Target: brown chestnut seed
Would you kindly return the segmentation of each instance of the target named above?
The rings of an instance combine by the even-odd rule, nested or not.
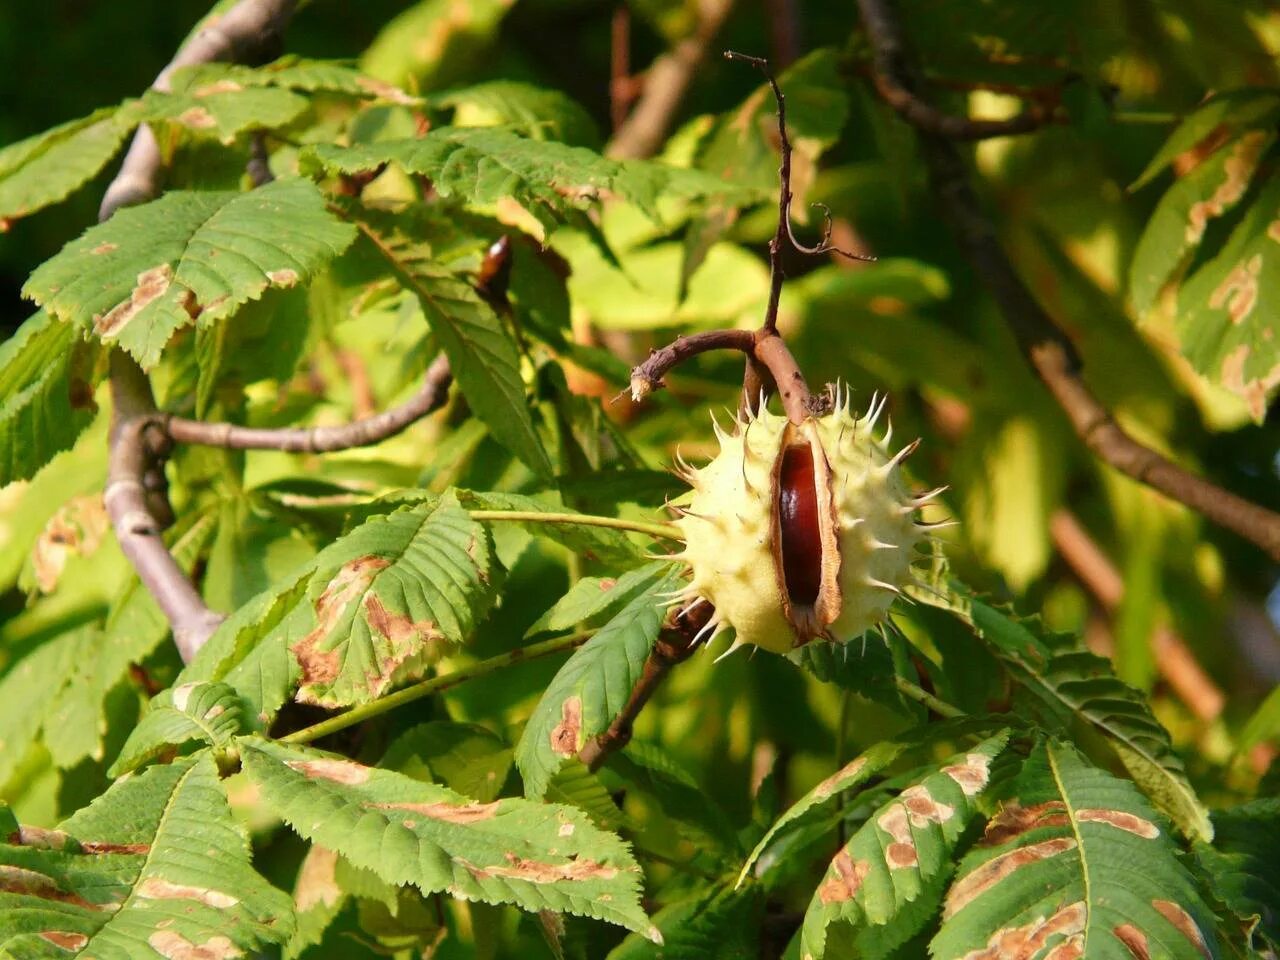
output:
[[[782,654],[821,636],[845,643],[881,621],[903,586],[911,580],[912,551],[925,536],[912,517],[924,500],[909,496],[898,467],[914,445],[891,457],[883,440],[871,433],[879,411],[855,419],[842,404],[832,413],[795,424],[764,411],[737,423],[733,434],[715,427],[722,453],[699,471],[683,466],[682,474],[694,488],[688,509],[678,521],[687,537],[682,557],[691,569],[690,583],[680,596],[683,603],[702,596],[717,610],[706,632],[734,627],[738,644],[753,644]]]

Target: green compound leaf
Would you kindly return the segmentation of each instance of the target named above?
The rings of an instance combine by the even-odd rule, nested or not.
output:
[[[100,109],[86,117],[74,120],[0,149],[0,229],[8,222],[34,213],[47,206],[61,201],[97,174],[113,157],[137,121],[138,105],[136,101],[128,101],[121,106]]]
[[[430,249],[396,227],[369,219],[358,221],[361,232],[384,257],[403,286],[416,295],[432,329],[448,357],[452,373],[473,409],[496,438],[543,478],[553,475],[551,461],[535,428],[526,398],[515,340],[492,307],[482,299],[472,285],[435,263]]]
[[[0,956],[29,958],[62,957],[74,953],[103,960],[136,960],[141,957],[237,957],[288,939],[294,918],[290,899],[257,874],[250,864],[248,841],[232,816],[208,752],[116,783],[107,793],[51,831],[23,827],[0,848]]]
[[[639,594],[648,590],[654,576],[664,571],[668,566],[667,562],[659,561],[628,572],[617,578],[584,577],[576,581],[563,596],[532,625],[526,631],[525,638],[544,633],[572,630],[579,625],[624,606]]]
[[[90,331],[102,341],[118,343],[147,368],[155,363],[173,333],[194,321],[204,326],[234,314],[245,302],[259,297],[270,287],[289,287],[305,282],[353,241],[355,229],[331,217],[316,186],[305,179],[278,180],[249,193],[174,191],[153,202],[120,210],[108,221],[90,229],[35,271],[24,287],[23,294],[46,307],[57,318]]]
[[[1008,738],[1007,730],[984,741],[911,786],[875,812],[832,861],[807,910],[802,931],[801,954],[821,960],[835,937],[858,944],[855,955],[882,955],[919,932],[941,898],[943,881],[951,867],[953,850],[976,812],[977,799],[988,786],[991,763],[1003,749]]]
[[[58,453],[71,447],[92,419],[96,409],[93,394],[98,347],[82,339],[74,328],[58,322],[43,310],[26,321],[12,338],[0,345],[0,488],[16,480],[29,479]]]
[[[1265,938],[1273,951],[1280,948],[1280,797],[1268,797],[1213,813],[1214,839],[1212,846],[1202,842],[1195,845],[1195,853],[1214,893],[1245,926],[1248,934]]]
[[[651,570],[648,588],[638,593],[601,628],[591,640],[573,654],[552,680],[529,720],[516,748],[516,761],[523,777],[526,797],[542,798],[552,777],[566,759],[577,754],[589,739],[604,732],[624,705],[659,634],[667,602],[662,595],[671,593],[682,581],[679,571],[668,563]]]
[[[214,747],[225,747],[248,726],[243,701],[231,686],[215,682],[193,682],[169,688],[156,695],[132,732],[108,773],[112,777],[117,777],[157,758],[170,749],[194,741],[201,741]]]
[[[460,127],[479,127],[502,126],[536,140],[555,140],[566,144],[594,149],[599,148],[600,138],[593,118],[579,103],[560,91],[509,80],[496,80],[429,96],[425,99],[429,106],[453,109],[453,123]]]
[[[1199,269],[1180,287],[1177,324],[1183,353],[1197,370],[1244,399],[1255,421],[1261,423],[1280,380],[1280,349],[1275,340],[1275,331],[1280,325],[1280,299],[1275,295],[1280,278],[1280,178],[1272,177],[1249,207],[1219,254]]]
[[[142,120],[147,122],[166,121],[195,134],[215,136],[223,145],[231,145],[241,133],[252,130],[273,129],[287,125],[299,117],[308,107],[307,98],[284,88],[266,86],[243,87],[229,79],[206,83],[175,82],[172,91],[149,90],[141,102]]]
[[[510,798],[483,804],[448,789],[330,755],[246,737],[239,741],[245,773],[260,789],[264,802],[304,837],[326,847],[391,884],[412,883],[425,893],[444,892],[459,898],[497,904],[512,903],[528,911],[548,910],[596,918],[659,937],[639,903],[641,873],[624,841],[594,826],[589,817],[574,808]]]
[[[391,161],[412,174],[428,177],[440,196],[456,197],[468,204],[488,207],[506,199],[514,199],[550,231],[569,215],[610,194],[633,203],[654,221],[659,221],[658,198],[704,199],[737,191],[710,174],[643,161],[613,161],[587,149],[549,141],[532,140],[506,128],[446,128],[433,130],[421,138],[351,146],[317,145],[304,152],[301,159],[303,172],[322,170],[332,173],[358,173],[376,170]]]
[[[1214,835],[1207,811],[1192,787],[1180,758],[1174,753],[1169,734],[1155,718],[1141,693],[1116,678],[1110,661],[1072,646],[1065,646],[1060,638],[1038,634],[1036,621],[1016,620],[973,598],[955,584],[945,601],[924,593],[915,594],[919,600],[946,608],[966,624],[1005,666],[1013,680],[1034,698],[1048,721],[1064,726],[1077,719],[1098,731],[1114,749],[1139,786],[1190,838],[1208,840]]]
[[[1101,960],[1131,960],[1135,957],[1162,957],[1171,960],[1203,960],[1217,956],[1211,918],[1167,831],[1132,784],[1089,766],[1073,748],[1057,743],[1039,744],[1012,782],[1000,813],[988,824],[984,838],[962,862],[945,900],[942,925],[929,948],[935,960],[991,958],[1013,955],[1079,957]]]

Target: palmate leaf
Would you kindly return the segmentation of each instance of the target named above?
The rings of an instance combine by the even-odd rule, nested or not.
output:
[[[560,91],[509,80],[496,80],[428,96],[426,100],[428,106],[450,108],[454,111],[453,123],[460,127],[504,126],[536,140],[555,140],[566,144],[594,149],[599,147],[600,137],[592,116],[578,103]]]
[[[1048,635],[1037,635],[1035,621],[1015,620],[973,598],[955,584],[945,600],[923,592],[915,594],[919,600],[946,608],[968,626],[1004,665],[1013,679],[1042,707],[1043,719],[1065,725],[1074,719],[1093,727],[1111,745],[1137,783],[1189,838],[1211,840],[1213,830],[1206,810],[1188,779],[1183,764],[1173,750],[1169,734],[1155,718],[1141,693],[1118,680],[1109,661]]]
[[[117,782],[106,794],[52,831],[23,829],[0,846],[0,957],[60,958],[75,953],[104,960],[137,960],[144,957],[236,957],[288,938],[293,922],[291,900],[256,873],[250,864],[249,847],[224,798],[211,755],[205,753]]]
[[[137,121],[138,105],[136,101],[127,101],[120,106],[100,109],[86,117],[74,120],[0,149],[0,229],[13,220],[30,215],[47,206],[61,201],[99,172],[115,154]]]
[[[551,462],[534,426],[526,398],[515,341],[494,310],[469,283],[435,263],[429,247],[419,244],[395,225],[380,218],[362,218],[357,221],[362,234],[383,255],[402,285],[416,295],[432,328],[449,359],[452,373],[474,411],[486,423],[493,435],[544,479],[553,475]]]
[[[1194,368],[1244,399],[1255,421],[1262,423],[1268,405],[1280,383],[1280,350],[1274,335],[1280,324],[1280,300],[1275,293],[1280,279],[1280,177],[1272,176],[1251,204],[1219,254],[1201,267],[1183,284],[1179,292],[1177,328],[1180,334],[1182,351]]]
[[[1011,783],[1000,813],[988,824],[983,840],[962,862],[945,900],[942,926],[929,947],[935,960],[994,958],[1004,956],[1087,957],[1091,960],[1131,960],[1135,957],[1162,957],[1171,960],[1204,960],[1217,955],[1211,918],[1167,831],[1132,784],[1092,767],[1070,746],[1051,741],[1038,745]]]
[[[654,221],[660,220],[658,198],[704,199],[738,192],[734,188],[709,174],[645,161],[614,161],[587,149],[549,141],[535,141],[506,128],[469,128],[447,127],[430,131],[421,138],[350,146],[320,145],[308,148],[301,157],[302,170],[352,174],[375,170],[388,163],[395,163],[407,172],[429,178],[440,196],[456,197],[468,204],[488,207],[506,199],[514,199],[550,231],[572,213],[609,194],[630,201]]]
[[[649,575],[649,586],[618,611],[585,645],[576,651],[554,677],[531,716],[516,748],[516,761],[523,778],[526,796],[537,799],[544,795],[551,778],[567,757],[575,756],[590,738],[604,732],[630,696],[632,689],[657,638],[664,617],[666,601],[661,597],[679,586],[680,574],[673,564],[654,566]]]
[[[249,725],[242,700],[233,688],[223,683],[201,681],[179,685],[162,691],[153,698],[146,713],[139,720],[108,773],[112,777],[117,777],[161,756],[166,750],[194,741],[200,741],[213,747],[226,747],[236,735],[247,729]]]
[[[16,480],[29,479],[58,453],[71,447],[92,419],[96,406],[93,395],[98,348],[83,339],[74,328],[58,322],[43,310],[24,323],[14,336],[0,345],[0,488]]]
[[[1280,949],[1280,797],[1268,797],[1212,813],[1215,832],[1213,845],[1198,842],[1194,850],[1214,893],[1244,925],[1249,935],[1259,934],[1268,940],[1273,950]]]
[[[1007,730],[958,755],[875,811],[832,861],[808,908],[802,930],[802,955],[821,960],[836,935],[857,944],[857,955],[882,955],[912,937],[924,926],[942,892],[942,882],[951,867],[953,849],[976,812],[977,799],[988,786],[991,764],[1009,739]]]
[[[120,210],[108,221],[90,229],[34,272],[23,289],[24,295],[43,305],[56,317],[90,331],[101,340],[118,343],[146,367],[153,365],[173,333],[194,320],[204,325],[230,316],[247,301],[258,298],[271,286],[288,287],[308,281],[316,271],[348,246],[356,236],[353,228],[331,217],[315,184],[297,178],[278,180],[249,193],[173,191],[153,202]]]
[[[463,643],[496,599],[500,573],[489,534],[448,496],[370,519],[320,552],[299,578],[250,602],[251,613],[224,623],[209,645],[215,649],[195,661],[182,680],[222,680],[236,688],[263,717],[271,717],[297,684],[297,700],[329,707],[373,701],[395,683],[416,677],[443,654],[448,643]]]
[[[244,771],[261,792],[263,802],[304,836],[393,884],[411,883],[425,893],[444,892],[459,898],[494,903],[513,903],[528,911],[549,910],[606,920],[657,937],[639,902],[641,874],[624,841],[594,826],[586,815],[573,808],[512,798],[483,804],[448,789],[316,751],[290,747],[258,739],[239,740]]]

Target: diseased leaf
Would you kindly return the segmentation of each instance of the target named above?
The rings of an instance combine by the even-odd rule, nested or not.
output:
[[[1129,294],[1134,310],[1141,314],[1150,309],[1165,285],[1202,241],[1209,224],[1233,208],[1245,194],[1264,154],[1275,140],[1274,130],[1250,129],[1216,151],[1193,169],[1178,179],[1162,197],[1146,226],[1134,254],[1130,270]]]
[[[1065,726],[1073,717],[1096,729],[1111,745],[1137,783],[1189,837],[1208,840],[1213,836],[1207,811],[1189,781],[1180,758],[1174,753],[1168,732],[1157,722],[1142,694],[1117,679],[1109,661],[1048,635],[1039,636],[1031,621],[1013,619],[954,587],[946,601],[922,592],[915,595],[920,601],[943,607],[959,617],[1007,668],[1011,676],[1046,712],[1045,718]]]
[[[302,154],[302,170],[352,174],[375,170],[392,161],[409,173],[428,177],[441,197],[456,197],[468,204],[487,207],[512,199],[536,218],[548,232],[573,213],[610,194],[631,202],[654,221],[661,221],[657,206],[659,198],[703,199],[733,193],[733,188],[709,174],[645,161],[613,161],[586,149],[550,141],[531,140],[509,129],[445,127],[429,131],[424,137],[344,147],[320,144]]]
[[[484,802],[495,800],[501,792],[513,762],[512,747],[494,733],[477,724],[431,721],[410,728],[393,741],[379,763],[380,767],[396,771],[426,782],[438,782],[457,792]]]
[[[109,776],[118,777],[162,756],[165,752],[193,741],[200,741],[213,747],[226,747],[236,735],[249,728],[242,701],[234,689],[226,684],[214,682],[195,682],[166,689],[154,697],[108,772]]]
[[[1261,423],[1280,380],[1280,348],[1275,337],[1280,325],[1280,301],[1275,292],[1280,281],[1280,177],[1272,177],[1250,206],[1219,254],[1201,267],[1180,287],[1177,324],[1183,353],[1198,371],[1244,399],[1255,421]]]
[[[118,343],[148,368],[155,363],[173,333],[195,320],[204,326],[230,316],[248,300],[259,298],[270,286],[288,287],[309,281],[315,272],[353,242],[355,229],[332,218],[314,184],[297,178],[277,180],[249,193],[173,191],[152,202],[119,210],[107,222],[91,228],[34,272],[22,290],[60,319],[90,331],[101,341]]]
[[[935,960],[995,960],[1014,951],[1027,955],[1132,960],[1136,957],[1166,957],[1172,960],[1204,960],[1218,955],[1209,913],[1181,862],[1169,834],[1133,785],[1092,767],[1070,746],[1054,742],[1038,745],[1010,785],[1002,807],[976,848],[962,861],[945,899],[942,926],[929,947]]]
[[[51,129],[0,149],[0,231],[9,222],[34,213],[47,206],[61,201],[99,172],[115,154],[137,121],[137,101],[126,101],[124,105],[100,109],[86,117],[64,123]]]
[[[235,88],[271,87],[315,93],[341,94],[358,98],[371,98],[399,104],[410,104],[419,102],[397,87],[366,75],[346,63],[286,56],[258,68],[222,62],[195,65],[179,69],[173,76],[173,88],[189,91],[218,87],[229,91]]]
[[[1219,93],[1209,98],[1184,118],[1129,189],[1137,190],[1149,183],[1181,155],[1191,151],[1214,135],[1220,133],[1228,140],[1242,130],[1267,127],[1280,112],[1280,96],[1274,90],[1263,88],[1247,88]]]
[[[1223,901],[1243,924],[1252,938],[1260,935],[1267,940],[1272,950],[1280,949],[1280,797],[1266,797],[1232,808],[1214,811],[1212,817],[1214,828],[1214,844],[1196,843],[1195,851],[1214,894]]]
[[[470,0],[464,5],[451,0],[420,0],[385,25],[361,58],[361,68],[373,76],[399,84],[415,83],[415,88],[432,89],[448,82],[487,49],[514,0]]]
[[[23,828],[0,847],[0,955],[16,957],[56,957],[74,953],[103,960],[135,960],[144,955],[186,960],[236,957],[285,940],[293,929],[290,899],[265,881],[250,865],[248,842],[231,815],[208,752],[120,781],[92,805],[69,818],[53,831]]]
[[[548,910],[598,918],[657,937],[639,902],[641,874],[624,841],[595,827],[586,815],[572,808],[511,798],[483,804],[440,786],[426,784],[394,772],[367,767],[339,757],[247,737],[239,741],[245,772],[261,791],[264,802],[305,837],[332,849],[354,864],[394,884],[412,883],[425,893],[443,891],[462,899],[515,904],[529,911]]]
[[[542,477],[549,478],[553,472],[550,459],[533,424],[520,371],[520,361],[513,338],[492,307],[477,292],[471,284],[436,264],[430,250],[397,229],[371,220],[359,220],[360,230],[383,256],[402,285],[416,295],[432,329],[449,358],[452,373],[472,408],[485,422],[493,435]]]
[[[82,340],[73,327],[58,322],[43,310],[24,323],[13,337],[0,344],[0,487],[16,480],[29,479],[58,453],[71,447],[92,419],[97,408],[93,395],[96,376],[97,347]]]
[[[868,944],[875,944],[874,955],[881,955],[914,936],[931,915],[942,893],[942,882],[950,870],[953,850],[976,811],[977,800],[989,784],[991,764],[1009,739],[1007,730],[956,756],[875,811],[831,863],[808,908],[802,930],[802,954],[819,960],[827,953],[830,938],[837,935],[858,945],[856,955],[869,955]]]
[[[575,756],[589,739],[605,731],[626,701],[658,636],[665,612],[662,594],[671,592],[681,581],[676,567],[669,565],[664,570],[653,570],[648,589],[638,593],[620,610],[585,645],[574,652],[549,685],[530,718],[516,748],[516,761],[523,777],[526,797],[542,798],[553,775],[567,757]]]
[[[308,99],[285,88],[268,86],[246,87],[228,78],[208,83],[192,83],[179,75],[170,91],[149,90],[141,100],[142,121],[146,122],[167,121],[183,128],[190,133],[215,137],[226,146],[232,144],[240,134],[252,130],[275,129],[291,123],[307,109]]]

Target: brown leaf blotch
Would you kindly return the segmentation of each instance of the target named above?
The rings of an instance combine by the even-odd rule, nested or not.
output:
[[[32,896],[42,899],[65,903],[92,910],[106,909],[101,905],[92,904],[77,894],[68,892],[60,888],[55,879],[36,871],[10,865],[0,864],[0,893],[7,893],[22,896]]]
[[[321,905],[331,907],[337,904],[343,895],[336,879],[337,854],[327,848],[313,845],[304,860],[299,871],[294,893],[297,911],[301,913]]]
[[[88,936],[79,933],[64,931],[44,931],[39,934],[40,938],[64,950],[71,951],[80,951],[88,942]]]
[[[561,756],[573,756],[579,748],[579,739],[581,734],[582,714],[582,703],[580,697],[571,696],[564,701],[561,708],[561,721],[550,733],[550,745],[553,752]]]
[[[1076,933],[1057,945],[1044,956],[1044,960],[1078,960],[1084,955],[1084,933]]]
[[[225,936],[215,936],[201,944],[194,943],[175,931],[165,930],[157,930],[148,939],[148,944],[159,954],[169,960],[228,960],[243,956],[242,952]]]
[[[12,844],[44,849],[61,850],[67,847],[71,839],[68,834],[62,831],[26,825],[20,825],[17,831],[9,836],[8,841]]]
[[[482,867],[456,857],[457,861],[477,878],[496,877],[522,880],[533,883],[549,883],[595,879],[608,880],[617,876],[617,868],[586,858],[572,858],[562,864],[553,864],[520,857],[508,851],[505,855],[506,863]]]
[[[94,316],[94,332],[99,336],[105,338],[115,337],[136,316],[149,305],[167,292],[173,277],[173,270],[170,264],[164,263],[138,274],[136,284],[128,299],[118,304],[105,314]]]
[[[223,79],[202,86],[192,91],[191,95],[196,98],[200,98],[214,94],[228,92],[237,92],[243,89],[241,84],[228,78]]]
[[[1222,364],[1221,375],[1223,386],[1245,399],[1255,420],[1261,420],[1267,407],[1267,395],[1280,381],[1280,363],[1273,367],[1263,376],[1251,376],[1246,374],[1245,368],[1252,351],[1248,344],[1240,344],[1225,357]],[[1270,339],[1267,335],[1271,333],[1270,327],[1263,331],[1264,339]]]
[[[383,557],[367,555],[355,559],[342,566],[334,575],[316,602],[316,626],[290,647],[301,669],[303,685],[332,683],[338,676],[341,665],[341,653],[335,649],[321,649],[320,645],[334,632],[344,619],[350,606],[368,591],[378,573],[389,565],[389,561]],[[306,695],[300,691],[299,700],[307,700]]]
[[[1136,960],[1150,960],[1150,954],[1146,935],[1134,925],[1129,923],[1124,923],[1116,926],[1113,930],[1115,936]]]
[[[1070,951],[1079,950],[1074,942],[1083,932],[1088,913],[1083,902],[1078,901],[1062,908],[1048,918],[1036,917],[1025,925],[998,929],[989,939],[985,947],[966,954],[962,960],[1032,960],[1042,953],[1054,937],[1062,936],[1069,939],[1054,948],[1063,947]],[[1068,957],[1080,957],[1081,951],[1057,954],[1054,960],[1064,960]]]
[[[172,899],[193,900],[217,909],[226,909],[239,903],[238,898],[218,890],[173,883],[160,877],[151,877],[140,883],[135,893],[139,898],[152,900],[163,899]]]
[[[109,242],[104,242],[91,249],[90,253],[93,255],[104,255],[113,252],[119,248],[117,244]]]
[[[358,785],[368,781],[371,774],[371,768],[351,761],[322,759],[299,761],[286,761],[288,766],[312,779],[327,780],[346,785]]]
[[[1239,263],[1222,281],[1210,296],[1208,304],[1211,308],[1217,310],[1225,307],[1233,324],[1241,324],[1252,311],[1257,301],[1262,258],[1261,254],[1255,254],[1246,261]]]
[[[193,106],[174,117],[178,123],[193,129],[210,129],[216,126],[216,120],[211,112],[203,106]]]
[[[67,563],[73,556],[87,556],[95,552],[102,542],[109,527],[109,520],[101,494],[92,494],[74,498],[58,510],[48,522],[32,547],[31,560],[37,587],[43,593],[51,593],[57,586]]]
[[[406,811],[420,814],[434,820],[463,825],[490,819],[496,815],[499,806],[498,802],[488,803],[475,802],[463,804],[453,804],[442,802],[427,803],[396,802],[392,803],[379,803],[370,805],[372,809]]]
[[[819,799],[826,799],[836,792],[842,783],[857,777],[867,762],[864,757],[858,757],[841,769],[817,785],[814,789],[814,795]]]
[[[1175,902],[1155,898],[1152,902],[1153,907],[1159,912],[1192,943],[1206,960],[1212,960],[1210,953],[1203,935],[1195,921],[1185,909]]]
[[[1103,823],[1147,839],[1154,839],[1160,836],[1159,828],[1149,820],[1124,811],[1109,809],[1084,808],[1076,812],[1077,821]]]
[[[954,807],[940,802],[933,798],[926,787],[922,785],[915,785],[903,791],[900,795],[899,800],[907,810],[911,824],[916,827],[923,827],[930,823],[943,824],[953,817],[955,812]]]
[[[1003,853],[982,864],[955,882],[948,892],[944,908],[944,919],[951,917],[977,898],[1026,865],[1055,856],[1076,848],[1076,841],[1069,837],[1059,837]]]
[[[857,894],[870,869],[869,861],[854,861],[847,850],[841,850],[832,861],[826,876],[817,893],[823,903],[827,904],[852,900]]]
[[[990,847],[1001,845],[1030,830],[1046,827],[1066,826],[1069,822],[1065,804],[1060,801],[1048,801],[1025,808],[1015,800],[1003,806],[997,816],[990,821],[985,830],[982,845]]]
[[[1221,216],[1228,206],[1238,201],[1246,190],[1268,136],[1267,131],[1257,130],[1245,134],[1236,142],[1224,163],[1224,178],[1208,199],[1193,203],[1188,214],[1188,222],[1185,232],[1186,243],[1192,245],[1199,243],[1210,219]]]
[[[964,762],[943,767],[941,772],[953,780],[966,796],[976,796],[987,786],[991,758],[985,754],[977,753],[966,754]]]
[[[290,287],[296,285],[299,281],[300,277],[297,271],[285,268],[283,269],[268,271],[266,275],[273,285],[279,287]]]
[[[893,842],[885,850],[885,862],[891,870],[904,869],[916,867],[919,861],[916,848],[912,842]]]

